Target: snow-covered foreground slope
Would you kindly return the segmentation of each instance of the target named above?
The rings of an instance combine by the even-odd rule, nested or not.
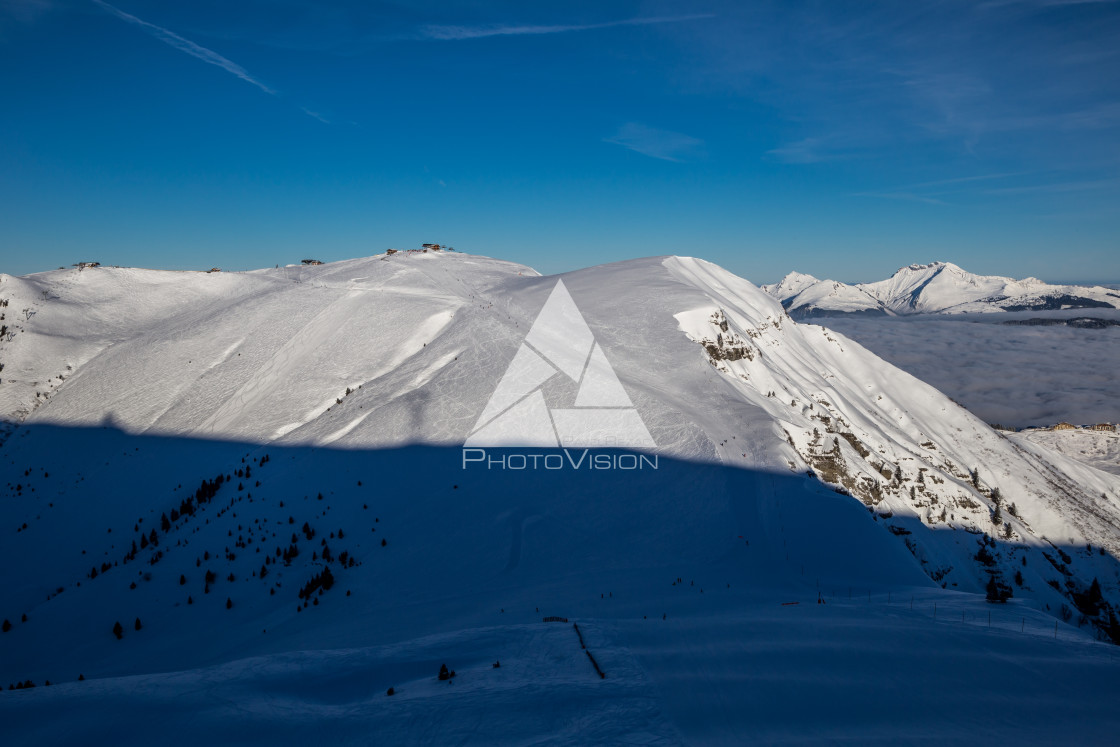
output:
[[[369,451],[245,445],[127,435],[112,429],[33,430],[8,445],[44,438],[62,451],[34,487],[78,481],[67,454],[106,464],[45,507],[38,528],[52,524],[53,538],[28,529],[34,561],[6,582],[5,597],[29,599],[27,620],[2,637],[4,665],[40,685],[0,696],[0,714],[12,743],[89,741],[146,742],[157,729],[166,743],[336,741],[517,743],[548,738],[561,743],[803,741],[892,741],[936,737],[978,742],[994,738],[1099,740],[1120,724],[1109,704],[1119,693],[1114,648],[1020,600],[993,607],[977,595],[943,590],[930,582],[902,544],[856,503],[806,478],[664,459],[656,472],[463,472],[459,450],[421,447]],[[236,475],[191,517],[177,520],[153,551],[90,579],[79,575],[87,563],[114,559],[131,539],[129,520],[156,527],[182,476],[198,469],[238,468],[246,452],[252,468],[252,487],[238,492]],[[321,569],[322,537],[336,559],[344,549],[358,560],[353,568],[331,561],[335,584],[304,608],[297,589]],[[288,543],[294,530],[301,555],[258,576],[262,556]],[[45,603],[34,601],[43,584],[29,577],[56,579],[64,590]],[[571,623],[575,622],[606,679],[599,679]],[[435,679],[444,662],[458,673],[452,684]],[[55,511],[77,517],[81,527],[50,521]],[[116,619],[126,624],[121,641],[110,632]],[[306,521],[316,533],[310,542],[300,528]],[[217,577],[205,593],[207,570]],[[554,614],[571,622],[541,622]]]
[[[1007,277],[974,275],[951,263],[935,262],[902,267],[889,278],[881,281],[850,285],[794,272],[777,284],[762,287],[779,300],[794,318],[856,313],[867,314],[977,313],[984,312],[1046,310],[1077,308],[1120,308],[1120,294],[1108,288],[1048,284],[1036,278],[1017,280]]]
[[[921,597],[921,612],[876,597],[870,604],[831,603],[807,606],[754,605],[748,613],[723,611],[737,604],[715,603],[702,614],[668,620],[600,620],[581,623],[581,631],[608,677],[598,678],[569,623],[538,623],[479,628],[373,647],[302,651],[250,658],[184,672],[105,679],[40,688],[0,702],[12,738],[21,743],[67,743],[103,739],[118,744],[147,744],[157,732],[161,743],[286,744],[453,743],[462,744],[656,744],[831,743],[886,744],[942,742],[980,744],[1015,740],[1026,744],[1111,743],[1118,721],[1114,707],[1117,664],[1102,647],[1017,632],[1014,619],[989,631],[983,608],[939,607],[940,623],[932,619],[932,602]],[[444,661],[458,669],[452,684],[437,681],[433,673]]]
[[[625,469],[627,452],[596,452],[606,463],[553,449],[564,468],[513,470],[503,457],[525,451],[490,450],[494,461],[465,463],[461,448],[558,279],[483,257],[426,253],[239,274],[162,273],[108,268],[0,279],[0,297],[30,311],[0,348],[7,417],[27,415],[0,449],[0,561],[6,569],[0,611],[12,628],[0,636],[0,682],[34,681],[40,688],[0,693],[4,722],[24,741],[110,734],[103,710],[122,706],[147,723],[177,724],[182,742],[229,728],[230,741],[264,741],[311,730],[361,742],[380,727],[387,741],[487,738],[502,712],[501,742],[549,737],[569,742],[906,738],[938,694],[974,705],[936,733],[957,738],[994,734],[992,716],[975,705],[1052,700],[1051,683],[1061,683],[1062,713],[1036,710],[1002,722],[1006,734],[1096,737],[1117,723],[1085,716],[1117,694],[1108,616],[1120,593],[1120,479],[1065,457],[1008,440],[932,389],[836,333],[791,321],[773,297],[712,264],[689,258],[652,258],[567,273],[562,280],[656,444],[656,468]],[[1035,684],[1002,668],[990,692],[981,680],[945,694],[968,668],[989,672],[1009,661],[1043,675]],[[571,406],[578,386],[561,375],[542,385],[549,408]],[[570,623],[541,622],[550,615],[576,621],[607,679],[599,679]],[[1000,606],[982,601],[991,580],[1014,597]],[[443,662],[460,673],[451,684],[434,679]],[[58,708],[74,716],[68,723],[42,718]]]

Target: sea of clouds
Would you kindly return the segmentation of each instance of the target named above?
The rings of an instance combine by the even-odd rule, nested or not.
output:
[[[1120,320],[1120,310],[1091,309],[1061,312],[877,318],[837,317],[814,320],[853,339],[886,360],[941,390],[989,423],[1020,427],[1066,421],[1078,424],[1120,422],[1120,327],[1087,330],[1064,326],[1014,326],[1000,323],[1012,319],[1067,317],[1091,317]]]

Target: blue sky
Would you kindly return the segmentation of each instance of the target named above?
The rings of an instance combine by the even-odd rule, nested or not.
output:
[[[248,269],[316,257],[329,261],[433,242],[520,261],[549,273],[638,256],[674,253],[708,258],[756,282],[774,281],[792,268],[845,281],[878,279],[901,265],[944,258],[976,272],[1066,280],[1120,281],[1120,2],[1052,0],[897,2],[737,2],[396,3],[309,1],[0,0],[0,271],[21,274],[86,260],[147,267]]]

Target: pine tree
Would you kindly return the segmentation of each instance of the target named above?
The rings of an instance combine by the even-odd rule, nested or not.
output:
[[[990,576],[986,589],[986,600],[990,602],[997,602],[1002,601],[999,587],[994,576]]]
[[[138,616],[135,620],[134,625],[134,630],[139,632],[142,628],[141,620]]]
[[[123,628],[120,622],[116,621],[113,627],[112,631],[115,636],[119,640],[123,638]]]
[[[227,597],[226,608],[228,610],[232,608],[233,604],[231,598]]]
[[[1099,606],[1102,600],[1102,593],[1098,579],[1094,577],[1087,596],[1088,600],[1095,608]]]
[[[4,619],[3,623],[0,626],[0,631],[4,632],[4,633],[8,632],[12,629],[12,625],[8,619]]]

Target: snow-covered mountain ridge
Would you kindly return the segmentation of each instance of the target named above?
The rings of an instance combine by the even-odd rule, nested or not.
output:
[[[1120,294],[1108,288],[1048,284],[1036,278],[1017,280],[1008,277],[974,275],[947,261],[904,266],[886,280],[850,285],[794,272],[776,284],[761,286],[764,290],[779,300],[794,318],[838,314],[874,314],[970,313],[1090,308],[1120,308]]]
[[[534,624],[551,613],[588,620],[608,651],[631,651],[614,626],[667,616],[694,620],[846,588],[981,599],[991,584],[1031,619],[1051,614],[1092,636],[1109,634],[1111,606],[1120,602],[1120,479],[1034,444],[1007,439],[935,390],[833,331],[793,321],[774,298],[716,265],[684,256],[635,260],[566,273],[563,282],[653,438],[663,466],[653,473],[533,473],[464,469],[459,451],[557,281],[518,264],[464,254],[403,253],[307,267],[215,274],[99,268],[0,278],[9,331],[0,345],[0,406],[14,429],[0,451],[0,563],[27,569],[5,579],[0,614],[13,628],[0,637],[0,680],[60,681],[185,669],[308,649],[383,646],[434,636]],[[575,388],[559,380],[544,387],[550,406],[572,401]],[[676,578],[696,579],[705,596],[684,598]],[[116,621],[125,623],[121,641],[110,632]]]

